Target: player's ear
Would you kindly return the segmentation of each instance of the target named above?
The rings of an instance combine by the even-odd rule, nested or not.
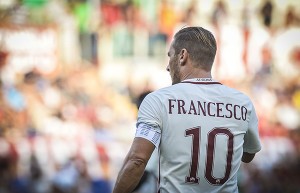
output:
[[[186,49],[184,47],[180,52],[179,56],[180,58],[179,57],[180,65],[184,66],[186,63],[188,57],[188,53]]]

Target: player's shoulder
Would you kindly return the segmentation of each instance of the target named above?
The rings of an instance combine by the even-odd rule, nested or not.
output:
[[[174,86],[176,85],[172,85],[170,86],[164,87],[151,92],[152,93],[150,93],[146,96],[144,100],[151,102],[155,102],[154,101],[162,103],[164,100],[173,94],[174,94]]]
[[[247,101],[251,103],[252,103],[251,99],[248,95],[241,91],[237,89],[221,84],[223,85],[221,85],[224,92],[225,93],[229,93],[225,95],[227,96],[231,96],[230,95],[240,100]]]
[[[174,84],[176,85],[173,85],[161,88],[154,91],[149,94],[149,97],[153,97],[164,98],[162,97],[168,96],[175,91],[177,86],[178,88],[178,84]]]
[[[246,94],[239,90],[235,88],[233,88],[229,86],[222,84],[222,89],[223,89],[230,93],[240,95],[246,97],[248,97]]]

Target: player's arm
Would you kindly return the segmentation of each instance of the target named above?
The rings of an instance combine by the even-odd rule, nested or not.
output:
[[[255,111],[254,106],[253,106],[249,121],[248,131],[246,133],[244,137],[243,154],[242,158],[242,162],[248,163],[252,161],[254,158],[256,153],[261,150],[261,146],[259,137],[258,126],[258,119]]]
[[[242,162],[247,163],[251,162],[254,158],[255,157],[255,153],[251,153],[243,152],[242,161]]]
[[[121,169],[118,175],[115,186],[113,192],[114,193],[131,193],[137,185],[141,178],[143,174],[148,161],[152,153],[155,148],[155,145],[148,140],[143,138],[137,137],[136,136],[131,147],[128,153]]]

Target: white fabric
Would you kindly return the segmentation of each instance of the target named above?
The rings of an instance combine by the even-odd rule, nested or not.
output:
[[[211,79],[191,79],[172,86],[161,89],[147,95],[140,107],[137,123],[137,128],[149,128],[151,133],[161,133],[161,138],[159,146],[160,158],[160,193],[191,193],[195,192],[210,193],[238,193],[237,182],[237,172],[240,166],[243,151],[254,153],[258,152],[261,148],[257,127],[258,122],[253,105],[249,98],[240,92],[222,85]],[[228,177],[225,177],[226,167],[228,170]],[[232,161],[227,161],[231,154]],[[199,144],[199,148],[197,152],[197,144]],[[191,161],[194,156],[194,162]]]

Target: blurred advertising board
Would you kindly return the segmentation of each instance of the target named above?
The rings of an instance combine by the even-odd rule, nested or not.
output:
[[[5,51],[8,55],[6,62],[6,65],[8,65],[17,73],[25,73],[34,69],[46,74],[52,72],[56,69],[58,61],[58,35],[57,31],[54,26],[49,27],[21,26],[0,26],[0,50]]]

